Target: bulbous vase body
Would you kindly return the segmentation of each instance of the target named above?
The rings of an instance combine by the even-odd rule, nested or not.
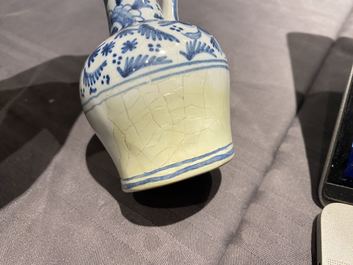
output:
[[[123,191],[130,192],[148,189],[165,185],[198,175],[218,167],[231,159],[234,154],[231,134],[229,96],[229,72],[226,58],[217,41],[213,36],[198,27],[177,21],[176,2],[172,1],[163,6],[170,9],[163,14],[157,2],[151,0],[109,1],[107,7],[112,35],[98,46],[88,58],[82,71],[80,83],[80,94],[84,113],[113,160],[119,172]]]

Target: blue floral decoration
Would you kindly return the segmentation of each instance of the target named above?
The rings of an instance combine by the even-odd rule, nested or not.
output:
[[[221,53],[223,53],[223,52],[217,40],[212,36],[210,40],[211,45],[218,51]]]
[[[145,67],[150,66],[165,64],[172,63],[172,60],[168,59],[167,56],[163,56],[157,57],[158,56],[140,55],[142,54],[138,55],[139,56],[129,58],[129,57],[126,58],[124,67],[117,67],[117,70],[121,76],[125,78],[126,77],[139,70]]]
[[[103,56],[107,56],[110,52],[111,53],[115,45],[116,44],[112,41],[113,42],[106,43],[102,48],[101,53]]]
[[[131,51],[135,49],[138,43],[136,38],[130,41],[131,40],[129,40],[123,43],[123,45],[121,49],[122,53],[126,53],[127,51]]]
[[[215,53],[215,50],[205,43],[202,42],[195,39],[196,40],[190,41],[189,40],[186,44],[186,51],[180,51],[179,53],[184,56],[187,60],[191,61],[196,55],[203,53],[207,53],[213,56],[214,57],[216,57]]]
[[[88,87],[94,85],[99,79],[100,78],[104,68],[107,66],[107,61],[103,61],[102,64],[97,67],[94,71],[90,72],[88,72],[86,68],[84,68],[83,75],[83,84]]]
[[[186,23],[181,23],[178,21],[165,21],[159,6],[155,1],[145,0],[111,0],[116,2],[116,6],[108,11],[110,20],[110,24],[112,33],[116,32],[112,38],[100,44],[88,58],[82,74],[82,86],[80,93],[82,98],[99,93],[102,86],[105,90],[117,80],[133,76],[137,72],[147,72],[149,67],[155,66],[159,66],[156,72],[162,71],[173,68],[173,60],[167,57],[170,46],[170,42],[181,44],[179,45],[173,45],[173,52],[178,53],[178,58],[174,61],[187,65],[201,54],[199,59],[210,59],[207,57],[222,58],[218,56],[223,54],[220,46],[216,39],[205,31]],[[115,73],[112,74],[109,62],[113,68]]]
[[[143,19],[141,11],[134,6],[135,2],[133,5],[128,4],[116,6],[110,13],[110,20],[112,27],[112,33],[114,33],[133,24],[135,22],[142,22],[145,20]],[[135,4],[138,5],[140,4]]]
[[[93,62],[94,64],[95,59],[99,53],[100,49],[100,47],[98,47],[98,48],[94,50],[92,54],[88,57],[87,61],[88,65],[89,68]]]
[[[159,41],[164,40],[168,40],[172,42],[180,42],[176,37],[171,34],[165,32],[155,28],[147,24],[141,24],[138,29],[138,33],[140,33],[140,35],[145,37],[147,39],[151,39],[155,41],[158,39]]]
[[[115,39],[119,39],[117,38],[121,39],[123,37],[130,35],[134,35],[137,30],[137,29],[132,28],[128,28],[123,30],[122,30],[116,33],[115,37],[113,38]]]
[[[153,7],[151,5],[149,0],[135,0],[131,7],[133,9],[147,8],[153,9]]]

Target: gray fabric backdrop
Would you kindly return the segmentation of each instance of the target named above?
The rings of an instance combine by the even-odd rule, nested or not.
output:
[[[231,71],[231,106],[233,134],[236,151],[236,158],[220,169],[166,188],[134,194],[122,194],[114,165],[82,115],[78,95],[78,76],[85,57],[108,35],[103,1],[83,0],[26,0],[13,0],[0,2],[0,264],[312,264],[312,235],[314,218],[321,211],[317,205],[316,186],[353,56],[353,1],[291,0],[251,0],[180,0],[180,19],[201,26],[217,37],[229,59]]]

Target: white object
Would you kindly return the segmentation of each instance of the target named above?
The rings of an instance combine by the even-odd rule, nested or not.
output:
[[[318,233],[318,254],[317,263],[321,265],[348,265],[353,264],[353,206],[339,203],[331,203],[324,208],[319,218]]]

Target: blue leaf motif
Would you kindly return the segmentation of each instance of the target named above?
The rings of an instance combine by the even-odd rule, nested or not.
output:
[[[123,68],[119,67],[117,69],[119,73],[122,77],[126,77],[139,70],[145,67],[163,64],[171,63],[173,61],[164,56],[157,57],[157,56],[142,55],[141,54],[135,57],[134,56],[129,58],[129,57],[126,58],[124,67]]]
[[[121,30],[121,31],[117,33],[114,39],[118,39],[117,38],[121,39],[121,38],[126,36],[129,35],[134,35],[134,32],[138,30],[134,28],[129,28],[127,29]]]
[[[170,34],[157,29],[149,25],[145,24],[141,24],[138,29],[138,34],[139,32],[141,36],[145,36],[147,40],[148,39],[157,40],[157,39],[161,41],[162,40],[168,40],[172,42],[174,41],[176,42],[180,42],[177,38]]]
[[[103,70],[107,65],[107,61],[105,60],[102,64],[98,66],[95,70],[91,72],[87,72],[86,68],[84,69],[83,78],[83,84],[88,87],[94,85],[99,79]]]
[[[100,49],[100,47],[98,47],[98,48],[94,50],[92,54],[88,57],[87,64],[88,62],[88,66],[89,68],[94,61],[95,61],[95,56],[96,58],[99,53]]]
[[[186,59],[190,61],[191,60],[198,54],[203,53],[207,53],[213,56],[213,57],[217,57],[216,56],[214,53],[214,49],[212,48],[208,45],[207,44],[197,40],[192,40],[194,41],[188,41],[186,44],[186,51],[180,51],[180,54],[184,56]]]
[[[218,51],[221,53],[223,53],[221,48],[217,40],[212,36],[210,42],[213,47]]]

